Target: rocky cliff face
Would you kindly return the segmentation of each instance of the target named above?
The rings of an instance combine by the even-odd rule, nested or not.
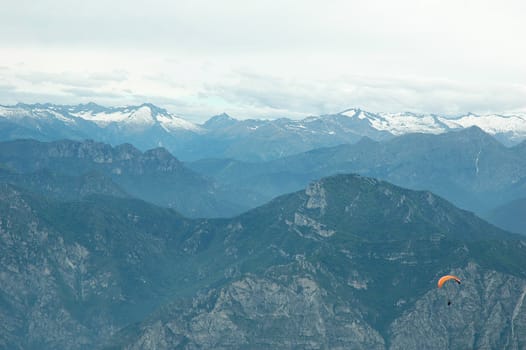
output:
[[[86,272],[88,253],[84,247],[73,242],[66,242],[62,237],[45,226],[35,214],[31,206],[18,191],[8,186],[2,185],[0,189],[1,214],[0,221],[0,274],[1,278],[0,317],[2,328],[0,335],[0,347],[18,349],[57,348],[81,348],[92,343],[91,339],[95,336],[93,329],[82,324],[68,305],[84,295],[72,294],[68,290],[79,291],[79,283],[91,284],[97,281],[83,280],[78,279]],[[113,327],[107,316],[107,310],[101,310],[100,318],[94,322],[101,331],[101,337],[107,338]]]
[[[128,200],[95,199],[85,202],[61,203],[35,196],[6,184],[0,184],[0,307],[0,347],[8,349],[86,349],[100,347],[114,333],[132,320],[141,320],[158,300],[162,300],[167,287],[161,283],[166,277],[168,268],[173,264],[176,237],[172,230],[183,234],[185,222],[176,213]]]
[[[328,301],[328,295],[333,293],[322,287],[313,276],[300,270],[294,275],[289,274],[286,270],[277,268],[272,276],[260,277],[249,275],[233,282],[224,288],[211,290],[207,293],[197,297],[187,304],[174,306],[163,317],[169,321],[157,321],[142,328],[141,335],[126,349],[143,349],[147,348],[168,349],[180,348],[193,349],[205,348],[224,349],[344,349],[353,348],[384,349],[385,345],[383,337],[365,321],[360,311],[343,300]]]
[[[432,290],[425,294],[408,310],[391,324],[389,330],[389,349],[520,349],[526,348],[526,305],[524,301],[526,294],[526,280],[522,278],[517,278],[511,275],[484,269],[474,263],[470,263],[466,267],[452,271],[465,281],[461,288],[453,288],[450,296],[454,303],[449,307],[444,306],[444,295],[442,291]]]
[[[469,284],[451,293],[452,305],[447,307],[446,297],[442,291],[431,290],[415,301],[413,305],[389,325],[388,332],[383,334],[365,320],[360,307],[350,300],[328,298],[332,292],[321,287],[312,276],[299,274],[275,280],[247,276],[220,290],[212,290],[208,294],[197,297],[187,304],[174,306],[163,314],[163,320],[156,320],[143,327],[139,336],[125,349],[198,349],[203,348],[226,349],[269,349],[434,349],[523,349],[526,344],[526,322],[524,300],[526,293],[526,281],[509,275],[493,271],[484,271],[473,262],[467,266],[453,271]]]

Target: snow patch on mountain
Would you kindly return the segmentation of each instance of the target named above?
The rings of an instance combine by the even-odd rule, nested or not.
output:
[[[139,127],[149,127],[158,124],[167,132],[171,132],[177,130],[188,130],[196,132],[200,130],[199,126],[169,113],[164,111],[154,110],[150,105],[143,105],[139,107],[131,107],[115,109],[109,109],[102,111],[84,110],[77,112],[71,112],[71,114],[83,119],[91,121],[104,128],[113,123],[121,123],[124,125]]]
[[[57,120],[66,124],[75,124],[76,122],[75,118],[58,112],[53,108],[38,107],[28,110],[22,107],[14,106],[16,107],[0,106],[0,118],[3,118],[13,120],[18,120],[26,118],[31,118],[37,120],[46,120],[50,121]]]
[[[397,113],[378,113],[378,114],[367,112],[357,109],[349,109],[339,113],[340,115],[363,121],[367,121],[371,127],[379,131],[387,131],[394,135],[400,135],[408,133],[430,133],[437,134],[447,131],[447,128],[438,121],[434,115],[419,115],[407,112]]]
[[[358,109],[348,109],[338,114],[344,116],[362,121],[367,121],[371,127],[379,131],[386,131],[394,135],[400,135],[408,133],[427,133],[438,134],[450,131],[477,126],[490,135],[507,134],[512,141],[516,142],[526,138],[526,113],[518,113],[511,115],[487,114],[489,115],[476,115],[471,113],[467,115],[454,118],[450,118],[428,114],[417,114],[408,112],[396,113],[371,113],[362,111]]]
[[[79,112],[71,114],[82,119],[94,122],[100,127],[105,127],[114,122],[121,122],[125,120],[129,117],[130,113],[123,111],[102,112],[84,111]]]
[[[47,110],[43,109],[35,112],[33,113],[40,114],[45,117],[49,118],[53,118],[67,124],[75,124],[76,122],[75,118],[72,118],[68,116],[62,114],[53,110]]]
[[[439,134],[447,131],[447,129],[439,122],[435,116],[431,115],[419,115],[407,112],[401,113],[379,113],[380,118],[374,120],[373,125],[376,129],[388,131],[395,135],[400,135],[408,133],[424,133]]]
[[[150,126],[156,123],[152,115],[152,111],[149,107],[145,106],[141,106],[136,110],[132,112],[129,116],[124,122],[128,124],[147,126]]]
[[[22,108],[6,106],[0,106],[0,117],[8,119],[20,119],[26,117],[30,117],[31,113],[28,111]]]
[[[155,121],[152,116],[152,112],[148,106],[142,106],[136,109],[111,109],[104,111],[98,111],[86,110],[70,113],[75,116],[95,123],[100,127],[106,127],[112,123],[119,123],[141,125],[148,126],[153,125]]]
[[[156,118],[157,120],[166,131],[172,131],[178,129],[183,129],[198,132],[201,128],[194,124],[181,118],[176,117],[171,115],[158,115]]]
[[[489,134],[510,133],[516,137],[525,136],[526,134],[526,116],[520,114],[507,116],[494,114],[481,116],[473,114],[469,114],[456,119],[450,119],[440,118],[449,128],[467,128],[473,126],[477,126]]]

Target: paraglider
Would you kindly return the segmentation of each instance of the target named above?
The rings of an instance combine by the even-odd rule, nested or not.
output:
[[[452,275],[445,275],[440,278],[437,283],[439,289],[443,287],[444,283],[445,283],[448,281],[453,280],[459,284],[461,284],[461,280],[456,276]],[[448,300],[447,304],[448,306],[451,305],[451,301],[449,297],[449,294],[447,288],[446,289],[446,293],[448,296]]]

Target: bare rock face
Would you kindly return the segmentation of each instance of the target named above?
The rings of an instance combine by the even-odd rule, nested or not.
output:
[[[305,192],[309,197],[306,207],[310,209],[317,208],[323,213],[327,205],[326,194],[325,190],[320,182],[315,182],[307,187]]]
[[[526,345],[526,305],[524,301],[526,294],[526,280],[493,271],[485,271],[475,264],[470,264],[464,269],[453,271],[465,281],[459,288],[449,288],[449,294],[452,304],[448,306],[446,293],[441,290],[431,290],[416,302],[414,306],[392,323],[389,330],[390,336],[390,349],[524,349]]]
[[[37,348],[44,338],[47,344],[40,344],[42,348],[59,348],[66,347],[74,349],[89,345],[93,336],[92,331],[76,319],[61,292],[68,288],[78,289],[79,277],[85,274],[85,266],[87,255],[85,248],[77,244],[68,243],[45,228],[41,227],[41,223],[31,207],[24,199],[17,190],[5,185],[0,185],[0,203],[9,203],[9,209],[2,205],[0,219],[0,301],[0,348],[10,348],[14,346],[21,349]],[[101,318],[103,329],[111,329],[103,318]],[[100,336],[105,338],[108,334],[103,331]],[[43,251],[40,247],[47,247]]]
[[[364,321],[362,315],[347,302],[339,300],[332,302],[326,299],[328,293],[310,275],[282,276],[278,279],[247,276],[220,290],[212,290],[207,294],[193,299],[192,306],[183,309],[173,308],[182,312],[173,312],[169,321],[163,324],[158,322],[144,328],[141,336],[127,349],[141,349],[145,348],[168,349],[178,348],[193,349],[207,348],[222,349],[350,349],[384,349],[385,345],[382,336]]]
[[[170,246],[161,238],[155,239],[152,235],[139,239],[140,235],[130,234],[132,226],[141,225],[145,217],[144,210],[137,210],[144,216],[139,217],[128,209],[122,211],[123,218],[107,217],[114,225],[112,230],[99,230],[90,226],[94,217],[105,220],[86,206],[79,210],[86,219],[83,224],[77,224],[80,216],[74,207],[80,203],[59,204],[33,195],[6,184],[0,184],[0,349],[100,349],[115,332],[129,321],[136,309],[124,306],[125,314],[118,312],[120,305],[138,305],[129,291],[135,289],[152,290],[160,284],[152,281],[160,274],[148,274],[142,269],[148,264],[143,260],[145,256],[155,256],[157,261],[164,256],[163,247]],[[117,227],[128,221],[132,221],[128,227],[122,231],[130,235],[124,237]],[[101,206],[103,202],[97,202],[95,212],[108,213]],[[127,272],[123,274],[119,264],[125,264]],[[143,302],[145,293],[140,292]],[[125,254],[118,254],[119,249]]]
[[[420,349],[524,349],[526,342],[526,280],[493,271],[487,271],[472,263],[465,268],[452,271],[466,281],[461,287],[454,286],[447,292],[433,288],[419,299],[399,317],[391,323],[386,334],[367,322],[360,309],[354,306],[353,298],[346,300],[339,299],[331,301],[330,292],[322,288],[310,275],[281,276],[277,279],[246,276],[219,290],[212,290],[195,298],[186,304],[173,305],[171,311],[162,315],[165,321],[157,320],[142,328],[140,336],[125,349],[200,349],[204,348],[225,349]],[[447,306],[448,297],[453,302]]]

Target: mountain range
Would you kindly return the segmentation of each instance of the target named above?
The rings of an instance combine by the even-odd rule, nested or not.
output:
[[[0,140],[12,140],[22,138],[31,138],[43,141],[66,139],[79,140],[90,139],[115,145],[129,142],[143,151],[161,146],[166,148],[180,160],[190,161],[208,158],[230,158],[247,161],[271,160],[319,148],[356,142],[364,136],[379,141],[410,133],[424,133],[439,134],[477,126],[506,145],[515,145],[526,138],[526,115],[519,113],[511,115],[479,115],[469,114],[452,118],[430,114],[398,113],[373,113],[356,109],[349,109],[339,113],[310,117],[299,120],[284,118],[273,120],[256,119],[238,120],[224,114],[213,117],[202,124],[195,124],[151,104],[122,107],[105,107],[92,103],[71,106],[44,104],[18,104],[14,106],[0,106]]]
[[[526,349],[526,240],[523,234],[526,185],[525,115],[460,116],[453,119],[432,115],[372,113],[356,109],[299,120],[237,120],[223,113],[196,125],[153,105],[108,108],[93,104],[66,106],[48,104],[0,106],[0,348],[11,349],[518,349]],[[437,289],[437,280],[448,273],[459,277],[460,285],[452,281]]]
[[[100,142],[88,141],[81,142],[65,140],[50,142],[27,140],[0,142],[0,179],[33,191],[65,199],[75,199],[91,193],[134,196],[158,205],[174,208],[188,217],[229,217],[263,204],[277,196],[304,188],[309,182],[338,173],[355,173],[386,180],[403,187],[418,190],[431,190],[462,208],[473,211],[502,227],[521,233],[521,215],[504,215],[506,210],[491,212],[498,207],[514,205],[508,203],[526,197],[526,150],[524,142],[512,147],[506,147],[479,128],[470,128],[442,134],[408,134],[381,141],[364,138],[356,143],[318,149],[266,162],[244,162],[231,159],[209,159],[192,162],[181,162],[164,148],[157,148],[143,152],[128,143],[114,147]],[[61,186],[62,182],[70,187]]]
[[[213,181],[191,170],[175,158],[165,148],[158,148],[142,152],[130,144],[124,144],[114,147],[107,144],[90,141],[81,142],[66,140],[50,142],[43,142],[32,140],[19,140],[0,143],[0,180],[59,200],[79,199],[88,194],[102,194],[137,197],[155,204],[176,209],[183,214],[190,217],[211,217],[230,216],[243,210],[247,207],[236,204],[234,191],[227,191],[216,187]]]
[[[526,142],[510,147],[505,146],[477,127],[472,127],[458,131],[441,134],[408,134],[381,141],[375,141],[365,137],[356,143],[318,149],[271,161],[255,163],[226,159],[204,160],[184,163],[197,172],[216,180],[220,186],[235,185],[241,193],[259,193],[262,203],[275,196],[294,191],[306,186],[309,182],[323,177],[339,173],[356,173],[386,180],[398,185],[417,190],[430,190],[448,199],[460,207],[484,215],[496,207],[526,196]]]
[[[526,275],[523,265],[526,255],[526,243],[522,238],[499,229],[427,191],[410,191],[376,179],[353,175],[340,175],[322,179],[297,192],[279,197],[263,206],[231,219],[186,219],[170,209],[165,209],[131,198],[93,195],[69,202],[59,201],[33,194],[8,184],[0,185],[0,260],[0,347],[13,349],[100,348],[139,349],[318,348],[397,349],[488,348],[521,349],[526,345],[526,313],[523,302],[526,292]],[[436,289],[436,279],[450,272],[462,278],[462,285],[449,285],[443,290]]]

